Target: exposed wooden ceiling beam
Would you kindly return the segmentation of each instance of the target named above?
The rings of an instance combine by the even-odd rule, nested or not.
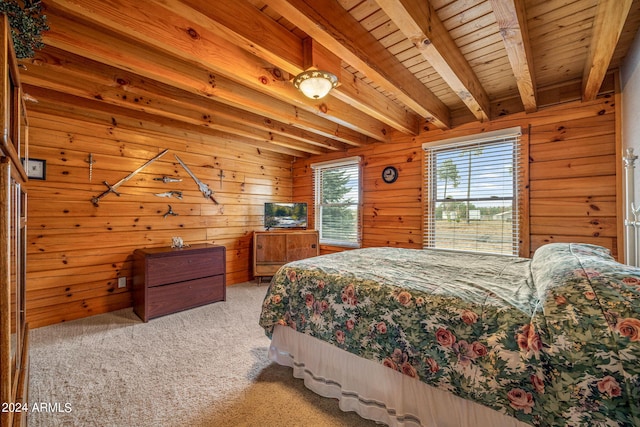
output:
[[[413,43],[422,55],[460,98],[478,120],[485,121],[489,120],[490,101],[479,80],[435,12],[429,1],[419,0],[375,0],[378,4],[407,38]]]
[[[297,74],[294,70],[298,70],[303,62],[302,40],[292,32],[288,31],[275,21],[269,18],[248,2],[242,1],[181,0],[147,0],[148,4],[145,8],[152,7],[154,3],[173,12],[200,27],[206,27],[226,40],[283,70]]]
[[[125,37],[129,37],[177,57],[205,67],[256,90],[315,114],[326,119],[350,128],[379,141],[389,141],[390,127],[334,98],[326,98],[320,101],[310,100],[297,91],[282,72],[241,48],[230,43],[207,26],[203,26],[174,12],[156,2],[151,8],[147,3],[131,0],[121,0],[116,4],[91,0],[49,0],[49,4],[60,10],[111,30]],[[121,9],[126,9],[127,13],[123,14]],[[192,14],[200,14],[194,10]]]
[[[533,60],[528,33],[524,0],[490,0],[493,11],[497,22],[518,87],[524,108],[526,112],[534,112],[538,108]]]
[[[588,57],[583,73],[583,101],[589,101],[594,100],[597,95],[608,68],[616,46],[632,4],[634,0],[599,0],[593,25],[593,29]]]
[[[143,77],[177,87],[194,94],[204,97],[257,114],[269,119],[287,123],[300,129],[355,146],[359,146],[370,142],[366,136],[307,111],[296,109],[286,102],[278,100],[204,68],[163,54],[157,50],[136,44],[95,27],[86,25],[63,18],[52,12],[48,17],[51,29],[45,33],[43,38],[46,44],[102,63],[133,72]]]
[[[340,56],[347,63],[361,72],[397,98],[418,114],[440,128],[449,128],[450,110],[419,80],[388,51],[335,0],[322,1],[304,0],[266,0],[265,3],[325,47]]]

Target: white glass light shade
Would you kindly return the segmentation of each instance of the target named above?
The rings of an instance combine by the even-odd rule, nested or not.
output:
[[[325,96],[337,85],[338,81],[337,77],[333,74],[329,72],[320,70],[308,70],[296,76],[293,82],[295,87],[301,91],[306,97],[313,99],[319,99]]]

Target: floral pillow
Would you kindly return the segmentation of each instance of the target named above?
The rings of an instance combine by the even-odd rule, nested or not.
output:
[[[551,417],[558,416],[556,420],[546,420],[553,425],[589,425],[606,418],[615,422],[606,425],[640,425],[640,269],[616,262],[605,247],[583,244],[549,244],[538,249],[532,260],[531,267],[543,315],[538,319],[548,365],[557,367],[546,372],[546,383],[543,406],[560,410],[549,411]]]

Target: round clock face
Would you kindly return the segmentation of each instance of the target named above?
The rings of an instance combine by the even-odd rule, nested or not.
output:
[[[392,166],[387,166],[389,167],[385,167],[382,173],[382,177],[385,183],[391,183],[395,182],[398,177],[398,172],[396,168]]]

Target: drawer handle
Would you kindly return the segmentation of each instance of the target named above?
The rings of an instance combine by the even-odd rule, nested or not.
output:
[[[311,247],[311,248],[315,249],[316,248],[316,244],[312,244]]]

